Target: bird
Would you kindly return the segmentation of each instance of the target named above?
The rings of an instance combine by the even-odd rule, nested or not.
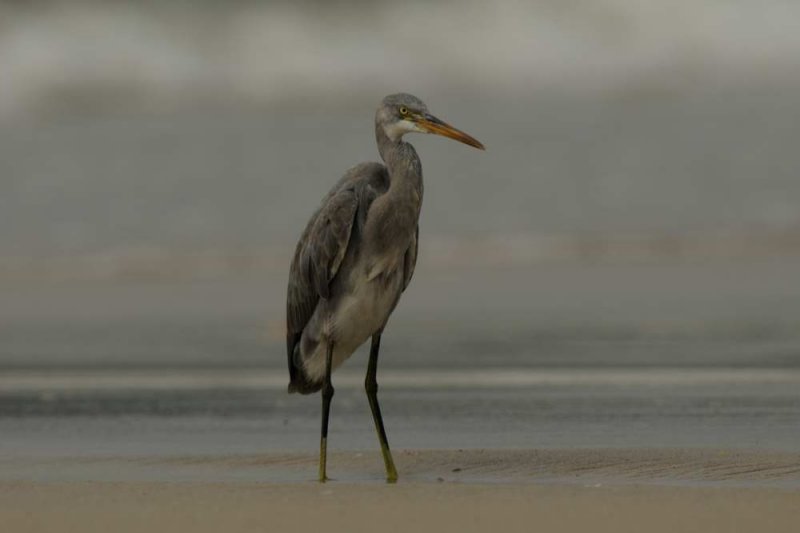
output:
[[[319,464],[319,482],[327,481],[327,437],[331,402],[334,392],[330,374],[371,337],[365,389],[382,452],[387,482],[395,482],[398,476],[386,436],[377,395],[377,366],[382,334],[389,318],[412,278],[417,260],[419,236],[419,220],[423,196],[423,183],[420,159],[414,147],[404,140],[404,135],[413,132],[442,135],[482,150],[486,149],[478,140],[430,114],[426,105],[417,97],[403,92],[384,97],[375,113],[375,135],[381,162],[365,162],[350,168],[330,190],[308,222],[297,244],[289,272],[286,312],[289,393],[309,394],[321,391],[322,407]]]

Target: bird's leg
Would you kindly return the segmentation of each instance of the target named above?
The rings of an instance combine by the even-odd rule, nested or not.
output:
[[[325,379],[321,393],[322,395],[322,415],[319,470],[319,481],[323,482],[327,481],[326,468],[327,444],[327,439],[329,416],[331,400],[334,394],[334,389],[331,382],[332,361],[334,345],[332,341],[328,341],[326,360]]]
[[[365,381],[365,389],[372,413],[379,439],[387,476],[387,482],[392,483],[396,482],[398,477],[388,443],[380,409],[377,397],[378,384],[376,378],[378,357],[380,345],[381,334],[380,332],[373,335],[371,345],[370,355],[367,373]]]

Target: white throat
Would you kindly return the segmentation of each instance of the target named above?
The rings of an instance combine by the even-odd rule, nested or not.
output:
[[[395,142],[399,141],[405,133],[414,132],[424,132],[417,124],[409,120],[403,119],[403,120],[393,123],[384,127],[384,131],[389,139]]]

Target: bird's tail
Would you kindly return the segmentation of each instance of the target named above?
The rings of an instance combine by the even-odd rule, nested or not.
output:
[[[312,380],[305,372],[299,352],[302,333],[287,333],[287,347],[288,365],[290,380],[288,387],[288,393],[310,394],[319,391],[322,387],[322,382]]]

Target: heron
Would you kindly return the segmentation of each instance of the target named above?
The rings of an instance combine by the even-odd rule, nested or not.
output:
[[[299,239],[290,268],[287,295],[287,347],[290,393],[310,394],[321,391],[322,409],[319,463],[319,482],[326,482],[328,421],[334,389],[331,380],[331,373],[371,337],[371,344],[365,382],[365,389],[379,441],[388,483],[397,481],[397,473],[387,439],[377,395],[377,367],[382,333],[390,316],[413,275],[417,259],[419,232],[418,224],[423,196],[422,164],[414,147],[402,139],[405,134],[415,132],[442,135],[482,150],[484,146],[476,139],[430,114],[426,105],[419,98],[399,92],[385,97],[376,110],[375,131],[378,150],[383,163],[373,162],[362,163],[348,170],[324,198]]]

